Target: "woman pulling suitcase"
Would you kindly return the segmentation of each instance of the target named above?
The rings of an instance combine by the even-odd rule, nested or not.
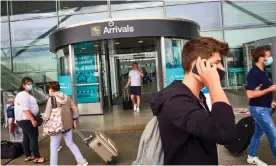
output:
[[[50,165],[58,165],[58,152],[60,145],[61,137],[63,136],[66,144],[74,155],[79,165],[88,165],[87,161],[82,155],[79,149],[73,141],[72,136],[72,129],[77,127],[77,120],[79,116],[77,108],[73,102],[70,97],[60,91],[60,86],[58,82],[48,82],[49,89],[49,93],[51,96],[47,103],[45,112],[42,114],[43,118],[46,122],[44,125],[44,134],[50,135]],[[58,124],[57,120],[61,120],[60,125],[47,125],[47,123],[54,123]],[[54,118],[50,114],[55,114],[61,117]],[[48,131],[61,131],[53,134]],[[62,130],[57,129],[62,127]]]

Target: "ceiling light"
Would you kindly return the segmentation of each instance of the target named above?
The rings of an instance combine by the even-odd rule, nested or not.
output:
[[[94,45],[94,47],[98,47],[98,45]]]
[[[80,48],[84,50],[85,49],[87,48]]]
[[[143,43],[143,41],[141,40],[139,41],[137,42],[139,43]]]
[[[116,45],[121,44],[118,42],[113,43]]]

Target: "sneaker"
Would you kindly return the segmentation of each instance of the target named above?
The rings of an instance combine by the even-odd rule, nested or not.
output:
[[[137,109],[137,105],[135,103],[133,109],[135,112]]]
[[[262,161],[257,157],[254,157],[248,156],[247,161],[249,164],[252,164],[260,166],[267,166],[267,164]]]
[[[140,112],[140,108],[138,107],[137,106],[136,112]]]
[[[79,162],[77,166],[87,166],[88,164],[87,160],[85,158],[83,161]]]

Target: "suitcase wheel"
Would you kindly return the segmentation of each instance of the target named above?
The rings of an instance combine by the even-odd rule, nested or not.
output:
[[[108,165],[117,165],[118,163],[119,162],[117,157],[113,156],[111,159],[113,160],[107,162]]]

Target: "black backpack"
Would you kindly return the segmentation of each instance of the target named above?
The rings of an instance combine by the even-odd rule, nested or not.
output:
[[[9,141],[1,141],[1,159],[14,159],[20,156],[24,153],[23,148],[21,143],[13,143]]]
[[[226,149],[230,151],[230,152],[233,156],[237,156],[241,154],[242,152],[246,150],[250,143],[252,137],[254,133],[255,123],[254,119],[250,116],[248,117],[242,118],[236,125],[237,135],[238,135],[237,139],[233,142],[224,146]]]

